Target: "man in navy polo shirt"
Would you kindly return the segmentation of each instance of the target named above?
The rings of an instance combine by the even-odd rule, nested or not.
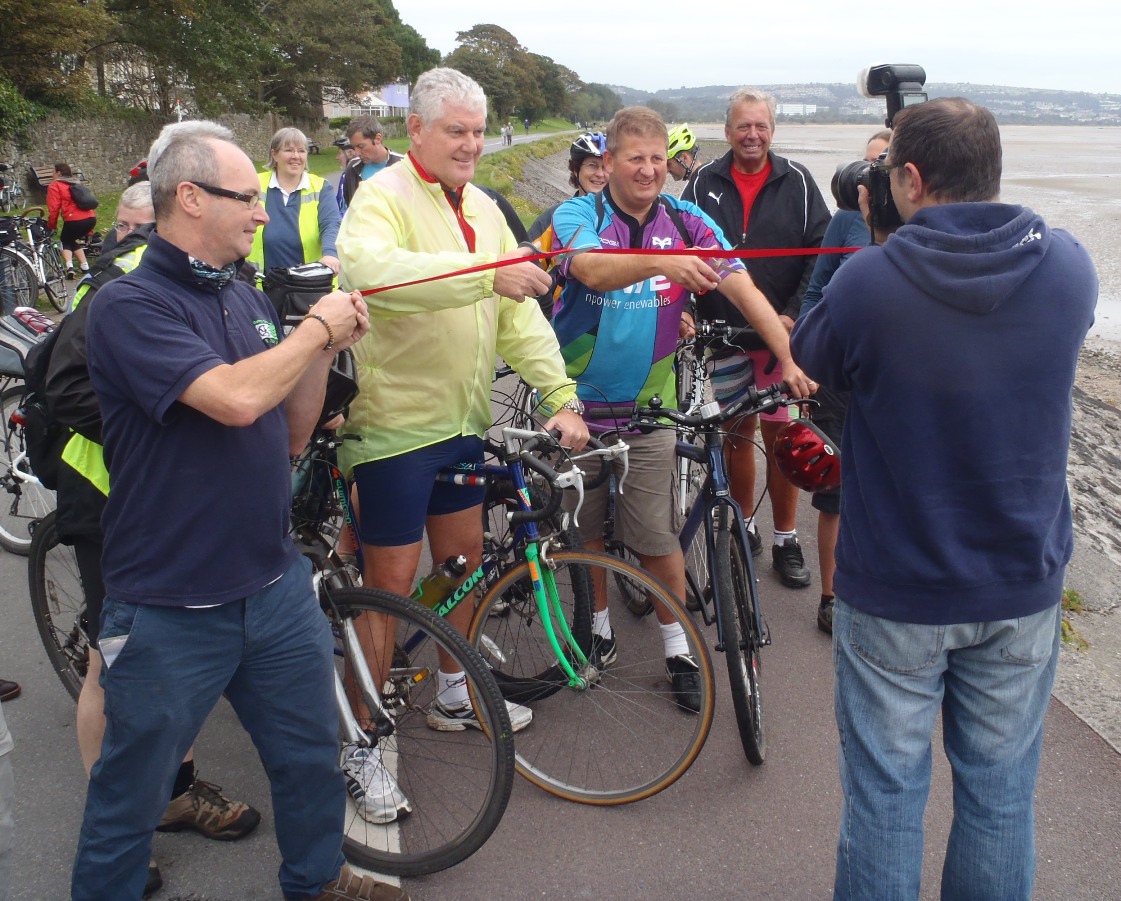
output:
[[[322,298],[281,344],[278,316],[263,294],[233,278],[259,227],[267,222],[255,169],[227,129],[210,122],[172,125],[150,174],[157,229],[139,266],[103,288],[88,324],[89,367],[104,419],[105,457],[113,487],[104,511],[104,605],[100,643],[107,727],[99,760],[91,774],[72,883],[73,900],[140,898],[145,882],[153,830],[161,817],[178,763],[221,694],[226,694],[253,739],[272,782],[276,833],[283,860],[278,876],[285,898],[403,898],[400,890],[351,875],[341,853],[345,790],[337,759],[337,720],[333,691],[332,639],[312,588],[309,566],[288,538],[289,454],[303,447],[320,412],[333,353],[359,340],[370,328],[361,296],[337,291]]]

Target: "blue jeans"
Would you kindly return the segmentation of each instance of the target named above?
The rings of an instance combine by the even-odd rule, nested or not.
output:
[[[220,696],[225,693],[257,748],[271,784],[277,840],[283,860],[278,876],[285,898],[312,898],[341,870],[345,788],[338,762],[338,718],[333,685],[333,639],[311,588],[309,561],[301,557],[282,578],[245,599],[215,607],[199,609],[138,605],[105,599],[100,640],[104,662],[101,679],[105,694],[106,729],[100,757],[91,774],[72,881],[73,901],[116,901],[141,898],[154,831],[165,811],[179,765]]]
[[[858,901],[908,901],[919,897],[923,852],[923,816],[931,782],[932,734],[938,712],[942,711],[944,748],[952,769],[954,815],[942,875],[942,898],[993,901],[1030,898],[1035,870],[1033,795],[1040,757],[1044,717],[1054,679],[1060,635],[1059,605],[1021,619],[941,626],[902,623],[864,614],[837,598],[834,609],[833,650],[842,800],[834,898]]]

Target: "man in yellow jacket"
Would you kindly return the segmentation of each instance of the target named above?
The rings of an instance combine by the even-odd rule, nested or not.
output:
[[[409,595],[427,531],[433,560],[466,555],[469,573],[481,563],[483,489],[434,483],[437,471],[445,466],[482,460],[484,435],[491,421],[490,393],[496,356],[500,356],[545,398],[544,406],[567,447],[582,448],[588,436],[573,382],[567,377],[556,338],[533,298],[550,288],[550,279],[534,263],[526,262],[368,295],[372,328],[366,340],[355,347],[360,394],[351,407],[346,430],[361,437],[340,448],[340,464],[356,478],[364,560],[363,585]],[[356,194],[341,227],[337,244],[343,282],[352,290],[384,288],[531,253],[518,247],[495,203],[470,182],[482,152],[487,100],[477,82],[452,69],[438,68],[422,74],[415,86],[407,125],[412,147],[405,160],[378,173]],[[350,789],[367,819],[384,822],[411,808],[380,762],[365,754],[343,762]],[[443,731],[477,726],[461,672],[442,671],[441,702],[429,716],[429,726]],[[368,623],[367,652],[375,677],[393,650],[393,631],[384,623]],[[514,730],[527,726],[533,715],[528,708],[510,704]],[[461,604],[448,618],[464,631],[473,611]]]

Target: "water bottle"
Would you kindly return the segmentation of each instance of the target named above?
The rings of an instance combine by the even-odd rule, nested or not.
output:
[[[431,609],[447,598],[462,581],[466,573],[466,558],[462,556],[448,558],[445,562],[437,566],[435,571],[421,579],[410,598]]]

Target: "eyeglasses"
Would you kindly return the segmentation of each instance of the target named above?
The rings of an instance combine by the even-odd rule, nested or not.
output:
[[[128,233],[148,223],[131,224],[123,221],[116,221],[113,226],[114,230],[124,233]]]
[[[261,197],[260,193],[247,194],[220,187],[198,182],[190,182],[205,192],[212,195],[236,200],[245,203],[250,210],[254,209],[260,201]]]

